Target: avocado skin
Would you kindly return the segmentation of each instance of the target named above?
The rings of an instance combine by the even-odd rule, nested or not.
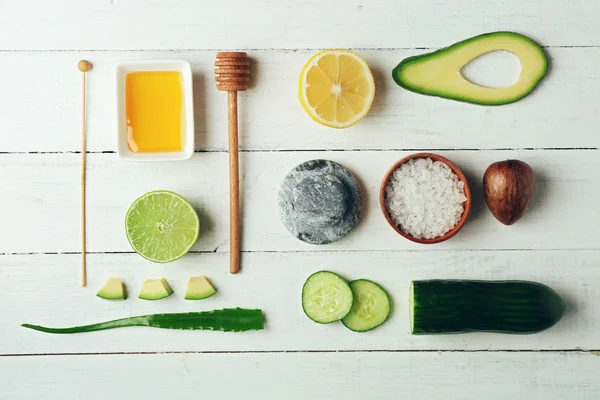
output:
[[[405,89],[418,94],[454,100],[471,104],[495,106],[508,104],[516,102],[529,95],[546,75],[549,68],[549,57],[540,45],[528,37],[514,32],[504,31],[498,31],[482,34],[453,44],[453,45],[431,52],[409,57],[401,61],[392,71],[392,77],[397,84]],[[543,69],[536,83],[532,85],[531,89],[513,98],[502,101],[489,101],[477,99],[471,99],[463,97],[452,96],[440,91],[422,91],[406,84],[400,79],[400,73],[405,66],[416,61],[445,53],[454,50],[458,47],[468,45],[473,42],[493,36],[500,36],[502,35],[513,36],[531,43],[538,47],[545,60],[545,68]]]

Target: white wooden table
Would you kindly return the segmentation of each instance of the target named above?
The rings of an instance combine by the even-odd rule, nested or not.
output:
[[[0,0],[0,399],[182,399],[190,396],[217,399],[373,399],[396,398],[431,399],[463,398],[600,399],[600,235],[599,231],[600,113],[600,3],[594,0],[392,0],[284,1],[105,0]],[[394,84],[389,72],[403,58],[494,30],[513,30],[530,36],[545,46],[552,62],[551,73],[528,99],[503,107],[481,107],[408,93]],[[409,334],[407,295],[410,280],[427,278],[531,279],[553,286],[568,302],[568,315],[552,330],[532,336],[485,334],[416,337]],[[190,161],[169,163],[124,163],[115,154],[115,64],[121,60],[158,59],[187,59],[193,65],[197,152]],[[434,246],[419,246],[402,239],[387,226],[378,206],[378,188],[385,171],[399,158],[418,149],[439,152],[457,163],[467,175],[474,190],[473,212],[465,228],[453,240]],[[338,161],[355,173],[363,187],[365,208],[358,228],[344,240],[322,247],[306,245],[292,237],[279,222],[275,199],[280,181],[296,164],[316,157]],[[370,115],[353,128],[338,132],[315,124],[304,114],[295,96],[298,73],[306,59],[319,48],[352,47],[368,60],[378,89]],[[201,214],[202,234],[192,253],[171,265],[156,265],[131,252],[123,230],[124,214],[135,197],[154,189],[171,189],[190,199]],[[368,278],[385,284],[396,305],[390,321],[372,333],[356,334],[339,325],[319,326],[302,315],[299,292],[307,275],[322,268],[336,271],[351,279]],[[228,198],[225,95],[216,90],[212,72],[216,50],[245,49],[253,61],[253,85],[240,99],[241,158],[243,202],[243,272],[237,276],[228,275]],[[261,307],[268,318],[266,331],[235,334],[133,328],[69,336],[45,335],[19,327],[24,321],[62,327],[146,313],[202,310],[232,306]],[[483,202],[480,179],[489,163],[508,158],[524,159],[536,170],[538,187],[532,208],[517,225],[508,228],[495,221]],[[95,65],[89,74],[88,239],[89,287],[79,288],[79,139],[80,77],[75,64],[84,57]],[[515,61],[494,54],[468,70],[472,77],[487,82],[515,77]],[[212,278],[220,292],[202,304],[182,300],[188,276],[204,274]],[[165,276],[177,294],[159,303],[135,299],[143,279]],[[125,302],[105,302],[93,295],[108,277],[123,278],[132,296]]]

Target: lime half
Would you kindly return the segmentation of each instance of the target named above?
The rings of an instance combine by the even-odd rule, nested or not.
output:
[[[143,257],[154,262],[165,263],[178,259],[187,253],[198,239],[200,224],[198,215],[190,203],[178,194],[168,191],[154,191],[145,194],[136,200],[128,210],[125,221],[127,237],[133,249]]]

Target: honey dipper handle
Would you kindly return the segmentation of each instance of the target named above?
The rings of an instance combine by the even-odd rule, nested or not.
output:
[[[228,109],[229,143],[229,159],[230,181],[230,273],[235,274],[239,272],[240,268],[240,235],[239,212],[239,174],[238,151],[238,127],[237,104],[237,91],[228,91]]]

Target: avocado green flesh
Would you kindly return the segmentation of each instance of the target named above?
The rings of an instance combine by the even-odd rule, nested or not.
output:
[[[146,280],[143,284],[139,294],[138,298],[145,300],[159,300],[167,297],[174,293],[167,281],[163,278],[155,280]]]
[[[492,332],[518,334],[529,334],[542,331],[555,325],[562,317],[565,311],[565,303],[557,293],[547,286],[535,282],[519,281],[483,281],[461,280],[429,280],[427,281],[412,281],[410,292],[410,318],[412,334],[428,334],[482,332]]]
[[[212,296],[212,295],[216,294],[216,290],[208,280],[205,276],[201,276],[199,277],[192,277],[189,279],[185,297],[186,300],[200,300],[205,299]]]
[[[548,67],[548,59],[542,48],[532,40],[520,34],[509,32],[494,32],[474,37],[437,51],[404,59],[393,71],[393,77],[396,83],[404,88],[417,93],[451,99],[475,104],[488,105],[502,105],[518,101],[532,92],[540,81],[546,74]],[[467,80],[461,73],[462,68],[476,58],[487,53],[502,50],[507,51],[518,57],[521,63],[521,73],[517,82],[510,86],[502,88],[489,88],[475,84]]]
[[[123,300],[127,298],[127,296],[123,282],[120,279],[110,278],[104,285],[97,293],[97,296],[109,300]]]

